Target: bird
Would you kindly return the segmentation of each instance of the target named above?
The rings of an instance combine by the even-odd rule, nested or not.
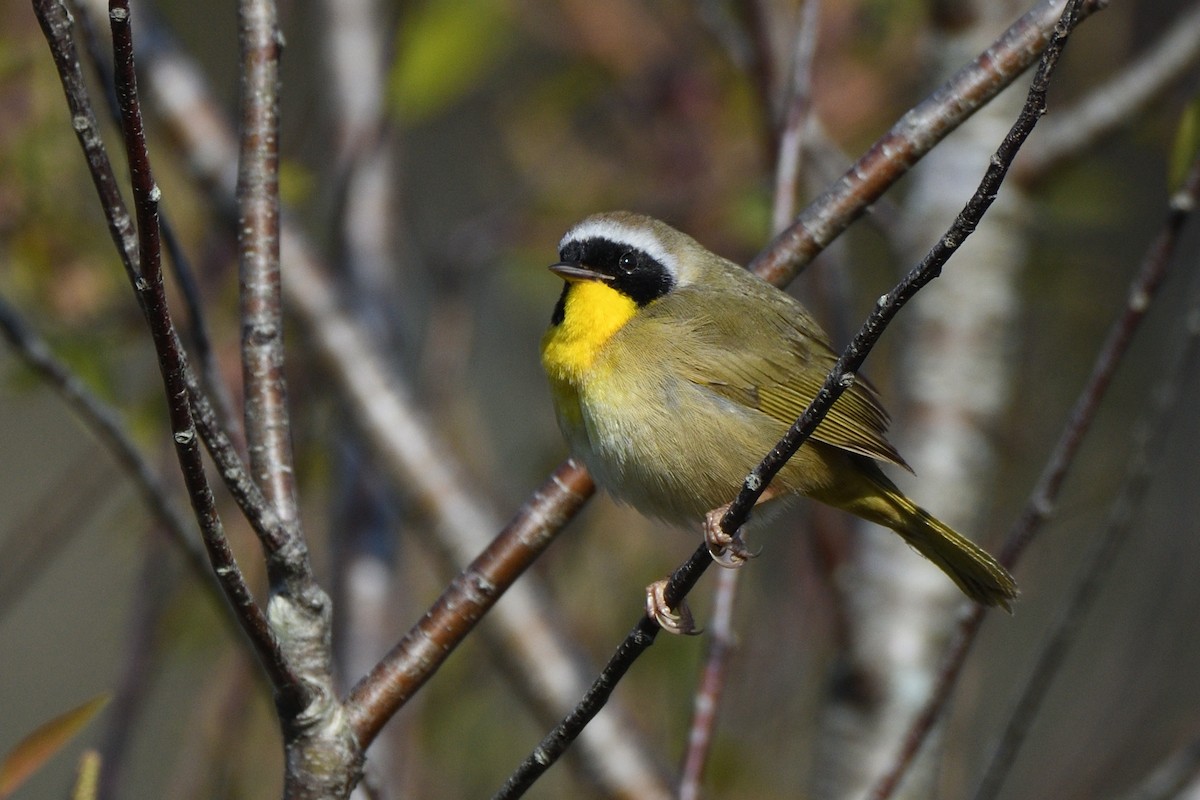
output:
[[[540,348],[557,420],[568,446],[609,494],[644,514],[678,524],[702,522],[710,551],[722,566],[738,566],[751,555],[738,534],[724,534],[718,521],[747,476],[814,399],[837,357],[827,336],[801,302],[660,220],[625,210],[590,215],[569,229],[559,242],[558,261],[548,268],[564,282]],[[991,555],[910,500],[882,471],[881,464],[910,468],[885,436],[890,420],[871,384],[859,378],[840,396],[807,442],[785,464],[759,500],[759,506],[799,494],[893,530],[916,551],[935,564],[973,601],[1010,610],[1018,591],[1013,577]],[[666,606],[660,582],[648,591],[647,609],[668,629],[690,627]]]

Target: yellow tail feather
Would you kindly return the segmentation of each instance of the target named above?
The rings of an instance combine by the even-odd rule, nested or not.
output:
[[[853,510],[857,514],[894,530],[911,546],[937,566],[970,598],[984,605],[1002,607],[1011,613],[1011,601],[1017,597],[1018,590],[1011,574],[992,556],[976,544],[947,526],[911,501],[880,473],[867,476],[879,493]],[[881,508],[880,500],[886,500],[887,509]]]

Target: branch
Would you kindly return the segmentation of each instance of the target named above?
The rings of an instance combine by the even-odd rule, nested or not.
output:
[[[1000,560],[1011,569],[1053,513],[1061,488],[1107,389],[1138,328],[1152,304],[1171,266],[1170,259],[1176,249],[1183,226],[1200,202],[1200,164],[1195,162],[1185,187],[1171,198],[1168,213],[1162,228],[1149,248],[1130,287],[1125,309],[1111,327],[1093,366],[1092,372],[1068,418],[1060,437],[1025,507],[1009,532]],[[883,800],[891,795],[906,769],[947,704],[968,652],[982,624],[983,610],[975,607],[961,622],[947,651],[932,694],[910,726],[901,750],[870,796],[875,800]]]
[[[1139,117],[1141,111],[1174,82],[1184,76],[1200,56],[1200,3],[1195,5],[1168,24],[1165,34],[1145,48],[1141,57],[1126,67],[1118,75],[1045,123],[1037,143],[1028,148],[1014,167],[1014,179],[1025,185],[1032,184],[1065,161],[1077,157],[1105,137]]]
[[[166,306],[157,245],[157,204],[160,194],[150,173],[133,70],[128,6],[117,3],[111,14],[119,99],[126,119],[123,125],[139,223],[136,237],[118,189],[116,179],[99,134],[71,36],[71,20],[64,7],[53,0],[34,0],[34,9],[49,44],[72,115],[72,123],[81,144],[115,244],[152,333],[167,394],[169,414],[176,450],[208,555],[226,598],[233,604],[240,625],[250,639],[276,686],[296,684],[260,609],[256,605],[230,551],[204,473],[191,416],[187,407],[188,393],[183,380],[185,365]]]
[[[418,624],[352,690],[346,700],[346,711],[361,747],[365,749],[378,733],[383,724],[427,681],[456,646],[500,597],[505,587],[512,583],[528,563],[537,558],[553,540],[555,534],[592,494],[593,486],[585,471],[572,459],[562,465],[518,512],[516,516],[482,553],[454,579]],[[546,496],[558,499],[553,504],[542,500]],[[511,555],[515,551],[522,553],[517,560]]]
[[[1134,515],[1143,502],[1154,472],[1151,454],[1162,453],[1170,426],[1180,410],[1180,387],[1185,377],[1194,373],[1200,336],[1200,280],[1194,280],[1191,300],[1182,313],[1181,340],[1156,374],[1162,375],[1152,393],[1155,399],[1134,431],[1131,456],[1121,488],[1111,506],[1107,525],[1088,547],[1082,558],[1072,590],[1040,649],[1034,666],[1026,680],[998,743],[993,751],[973,800],[993,800],[998,794],[1056,675],[1074,643],[1082,625],[1098,594],[1117,562],[1117,553],[1132,531]],[[1200,176],[1199,168],[1193,177]]]
[[[233,413],[229,389],[222,377],[211,345],[200,297],[200,289],[193,269],[164,210],[160,206],[160,222],[162,237],[174,275],[188,313],[188,333],[208,389],[215,398],[225,427],[236,431],[236,419]],[[120,127],[120,112],[110,69],[105,68],[107,63],[92,15],[85,13],[74,13],[73,18],[78,27],[88,57],[96,77],[103,88],[105,106],[114,125]],[[80,12],[78,0],[66,0],[68,7]],[[129,241],[130,253],[136,248],[136,237]],[[117,204],[121,205],[120,197],[116,197]],[[117,245],[124,253],[124,247]]]
[[[226,596],[238,611],[239,620],[253,643],[285,705],[297,702],[303,706],[307,692],[283,657],[279,644],[245,583],[228,544],[205,473],[200,446],[189,403],[181,352],[167,303],[162,272],[157,207],[162,194],[153,179],[138,98],[128,0],[110,0],[110,20],[113,39],[115,83],[122,116],[122,127],[137,222],[140,280],[135,282],[158,358],[168,404],[168,414],[177,457],[209,557]]]
[[[278,145],[279,141],[278,62],[283,43],[274,2],[267,0],[245,0],[238,5],[241,94],[240,150],[237,189],[238,211],[237,230],[240,276],[245,428],[252,472],[264,495],[286,527],[286,547],[299,547],[298,557],[274,566],[289,571],[306,562],[299,526],[285,382],[279,255]]]
[[[911,109],[844,174],[840,180],[815,201],[749,265],[756,274],[779,286],[787,283],[927,152],[1034,63],[1049,41],[1054,25],[1060,17],[1065,0],[1044,0],[1014,23],[991,46],[918,105]],[[1106,0],[1086,0],[1080,9],[1080,20],[1104,6]]]

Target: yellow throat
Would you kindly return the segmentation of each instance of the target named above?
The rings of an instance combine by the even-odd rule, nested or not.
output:
[[[624,294],[599,281],[580,281],[570,283],[566,294],[563,319],[547,331],[542,340],[542,365],[553,383],[579,384],[608,340],[637,313],[637,304]]]

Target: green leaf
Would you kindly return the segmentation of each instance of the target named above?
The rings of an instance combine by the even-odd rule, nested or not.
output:
[[[463,96],[488,72],[504,53],[511,38],[511,21],[503,0],[431,0],[402,20],[396,58],[389,77],[389,93],[392,105],[405,122],[417,121],[433,116]]]
[[[71,741],[104,707],[110,701],[109,693],[102,693],[71,710],[40,726],[22,740],[8,755],[0,765],[0,800],[8,797],[43,766],[47,761]]]
[[[1200,150],[1200,94],[1183,109],[1171,153],[1168,177],[1170,186],[1174,189],[1180,187],[1185,179],[1188,170]]]

